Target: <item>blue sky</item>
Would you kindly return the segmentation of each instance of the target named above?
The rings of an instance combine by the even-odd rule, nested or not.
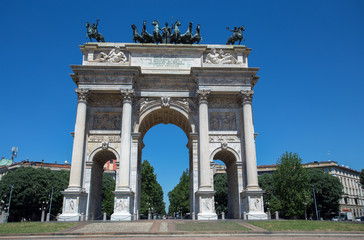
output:
[[[200,25],[204,44],[224,44],[231,33],[224,28],[245,24],[245,45],[252,49],[249,59],[249,67],[260,67],[258,74],[261,78],[255,88],[253,104],[255,129],[260,134],[256,140],[258,164],[274,164],[279,156],[286,151],[298,152],[304,162],[328,160],[328,151],[332,151],[330,159],[358,170],[364,168],[364,120],[364,78],[362,73],[364,64],[364,0],[332,1],[221,1],[216,3],[209,1],[94,1],[3,1],[0,17],[2,25],[0,47],[0,98],[1,119],[0,124],[0,157],[11,157],[11,146],[19,146],[18,162],[28,158],[33,161],[60,162],[71,161],[72,139],[70,134],[74,129],[77,99],[74,90],[76,86],[68,75],[72,72],[69,65],[81,63],[81,53],[78,46],[87,42],[85,24],[100,19],[99,30],[108,42],[132,42],[131,24],[136,24],[140,30],[144,19],[149,25],[155,18],[162,22],[179,19],[182,23],[181,32],[186,31],[189,20]],[[143,152],[143,159],[148,159],[154,167],[166,195],[178,182],[181,174],[188,166],[187,138],[181,130],[174,126],[158,125],[147,133],[144,140],[146,146]],[[148,25],[149,33],[154,29]],[[163,135],[169,140],[163,142]]]

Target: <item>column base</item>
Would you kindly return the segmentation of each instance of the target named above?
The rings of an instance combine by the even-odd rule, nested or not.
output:
[[[126,190],[128,191],[117,190],[113,192],[115,196],[114,199],[114,212],[111,216],[111,221],[129,221],[133,220],[132,210],[134,209],[133,205],[134,201],[134,194],[132,191]]]
[[[86,211],[87,197],[87,193],[85,193],[83,189],[77,189],[79,190],[71,189],[67,189],[61,193],[64,195],[63,202],[62,214],[58,217],[57,221],[80,221],[81,219],[81,215],[84,215]]]
[[[196,192],[196,197],[198,198],[199,208],[199,212],[197,215],[197,219],[200,220],[217,220],[217,215],[215,209],[214,197],[215,191],[211,190],[200,190]]]
[[[249,220],[268,220],[268,216],[264,211],[263,193],[266,192],[260,189],[258,190],[245,190],[241,192],[241,196],[243,205],[242,213],[241,214],[242,216],[246,215],[246,219]]]

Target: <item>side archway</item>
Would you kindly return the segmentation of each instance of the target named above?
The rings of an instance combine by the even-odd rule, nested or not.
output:
[[[88,219],[91,220],[102,219],[102,210],[101,212],[102,204],[102,183],[104,168],[105,163],[109,161],[118,161],[118,154],[114,149],[110,148],[106,149],[99,148],[94,150],[90,157],[91,162],[92,160],[91,168],[90,185],[88,207]]]
[[[228,209],[227,218],[232,219],[240,219],[240,204],[239,185],[242,185],[242,177],[239,173],[241,170],[241,162],[239,156],[233,149],[229,148],[224,149],[222,148],[217,148],[211,155],[211,161],[216,160],[223,161],[226,167],[227,181],[228,192],[227,197],[227,205]]]

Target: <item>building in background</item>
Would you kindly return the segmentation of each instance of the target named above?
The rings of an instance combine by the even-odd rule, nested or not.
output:
[[[343,165],[339,165],[337,162],[333,161],[316,161],[303,164],[303,167],[308,168],[318,168],[329,174],[338,178],[342,184],[344,189],[344,193],[340,202],[340,211],[343,212],[348,211],[352,212],[354,217],[364,216],[363,209],[362,207],[364,203],[363,195],[364,193],[363,188],[360,184],[360,172]],[[258,175],[262,175],[266,173],[271,174],[276,170],[277,165],[263,165],[257,166],[258,171]],[[225,173],[226,167],[218,163],[212,163],[211,166],[214,174]]]
[[[40,162],[25,160],[18,162],[13,163],[13,161],[8,159],[2,158],[0,161],[0,179],[1,181],[2,177],[10,171],[14,171],[19,168],[22,167],[44,168],[47,168],[53,171],[57,171],[64,170],[70,171],[71,164],[67,163],[63,164],[56,163],[58,162],[52,163],[47,163],[43,160]],[[116,174],[116,160],[112,160],[107,162],[106,162],[103,168],[104,168],[104,173],[111,175],[115,180]]]

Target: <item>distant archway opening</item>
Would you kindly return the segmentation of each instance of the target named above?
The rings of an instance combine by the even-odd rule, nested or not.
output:
[[[88,219],[91,220],[102,219],[102,182],[105,162],[106,163],[109,161],[115,162],[117,158],[114,153],[108,150],[101,150],[94,155],[92,159],[91,180],[91,185],[89,200],[89,204]]]
[[[190,187],[190,211],[193,211],[194,204],[193,191],[193,183],[191,170],[192,166],[192,145],[190,141],[190,133],[194,131],[194,125],[190,117],[187,113],[175,108],[171,107],[169,108],[161,108],[155,109],[142,116],[141,115],[139,127],[133,130],[141,133],[141,138],[144,146],[144,137],[150,129],[160,124],[171,124],[176,126],[182,130],[186,134],[188,141],[185,146],[190,150],[186,157],[189,158],[188,167],[189,165]],[[142,156],[142,149],[140,149],[138,156],[138,171],[141,175],[141,164],[143,159],[150,160]],[[141,193],[141,176],[139,176],[138,192]],[[140,210],[141,198],[141,194],[139,194],[139,208]],[[167,191],[163,189],[165,197],[168,194],[169,190]],[[180,170],[182,171],[178,177],[178,180],[182,173],[186,168]],[[174,166],[172,162],[169,162],[170,166]],[[161,155],[165,154],[164,153],[162,148]],[[173,154],[170,154],[170,158],[173,158]],[[166,210],[168,213],[168,208]],[[162,128],[158,127],[160,129]]]
[[[220,160],[225,164],[218,164],[222,162],[216,161],[216,163],[222,167],[216,166],[215,174],[214,178],[220,177],[220,181],[222,180],[221,176],[217,176],[217,174],[226,174],[227,184],[227,192],[225,197],[227,200],[227,209],[226,218],[233,219],[238,219],[240,214],[239,205],[240,205],[239,200],[239,187],[237,162],[236,156],[229,150],[220,150],[213,156],[213,160]],[[214,185],[215,191],[217,186]],[[224,198],[222,196],[218,196],[221,198]],[[217,187],[222,187],[221,185]],[[216,204],[221,204],[220,202]]]

